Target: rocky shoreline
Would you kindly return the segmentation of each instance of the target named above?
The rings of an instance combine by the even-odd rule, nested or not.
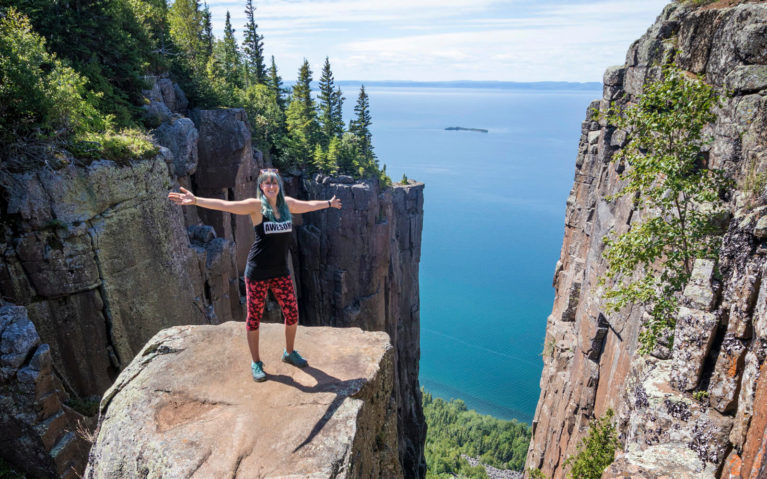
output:
[[[522,471],[499,469],[492,466],[481,463],[477,458],[474,458],[464,454],[461,456],[468,461],[471,466],[475,467],[479,465],[483,466],[490,479],[523,479],[524,475]]]

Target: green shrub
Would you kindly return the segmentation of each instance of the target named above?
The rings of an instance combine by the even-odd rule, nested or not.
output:
[[[607,269],[601,281],[611,280],[612,285],[605,295],[612,310],[617,311],[630,304],[642,304],[652,317],[640,334],[641,353],[651,353],[665,328],[673,330],[678,309],[677,297],[689,279],[695,258],[717,259],[719,240],[715,219],[725,193],[732,184],[723,171],[709,168],[701,148],[711,140],[704,132],[704,128],[716,119],[714,108],[720,100],[716,91],[699,79],[691,79],[674,67],[667,67],[659,81],[646,84],[637,102],[623,109],[612,108],[607,121],[627,132],[629,140],[626,146],[615,154],[611,162],[626,162],[626,169],[621,174],[623,188],[610,199],[626,196],[633,198],[635,209],[653,214],[632,221],[630,229],[619,236],[609,235],[604,238]]]
[[[86,80],[71,68],[66,66],[53,55],[47,52],[44,39],[33,31],[28,18],[13,8],[0,13],[0,144],[5,145],[17,140],[38,140],[64,138],[93,129],[103,129],[109,122],[98,113],[92,102],[97,98],[85,89]]]
[[[147,135],[137,129],[124,129],[120,131],[92,132],[83,134],[70,144],[70,149],[77,157],[93,160],[104,159],[113,161],[121,165],[126,165],[132,160],[148,159],[156,155],[158,151]]]
[[[65,404],[81,414],[90,417],[94,416],[98,413],[100,401],[99,396],[88,398],[71,398],[67,400]]]
[[[615,428],[612,424],[612,419],[614,414],[612,410],[608,410],[602,418],[596,419],[590,424],[588,435],[580,441],[577,453],[565,460],[564,467],[572,466],[569,473],[570,479],[600,479],[604,470],[613,462],[615,451],[620,445]]]

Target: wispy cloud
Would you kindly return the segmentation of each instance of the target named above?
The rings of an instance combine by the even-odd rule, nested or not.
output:
[[[588,0],[580,2],[513,0],[393,0],[386,2],[367,0],[276,1],[256,2],[256,14],[259,31],[264,35],[267,54],[274,54],[285,76],[290,78],[304,58],[309,58],[316,70],[325,56],[330,56],[337,79],[491,80],[535,81],[546,80],[598,81],[607,65],[621,63],[628,45],[649,27],[664,5],[664,0]],[[232,13],[232,22],[239,31],[244,23],[244,2],[220,2],[213,0],[210,5],[217,31],[222,31],[226,9]]]

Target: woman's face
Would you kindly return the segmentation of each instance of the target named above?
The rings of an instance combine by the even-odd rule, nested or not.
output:
[[[279,185],[276,178],[271,177],[266,179],[261,183],[260,187],[264,195],[269,199],[275,199],[279,192]]]

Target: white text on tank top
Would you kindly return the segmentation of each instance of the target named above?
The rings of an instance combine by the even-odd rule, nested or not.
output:
[[[263,223],[264,234],[286,233],[292,231],[292,221],[279,222],[265,221]]]

